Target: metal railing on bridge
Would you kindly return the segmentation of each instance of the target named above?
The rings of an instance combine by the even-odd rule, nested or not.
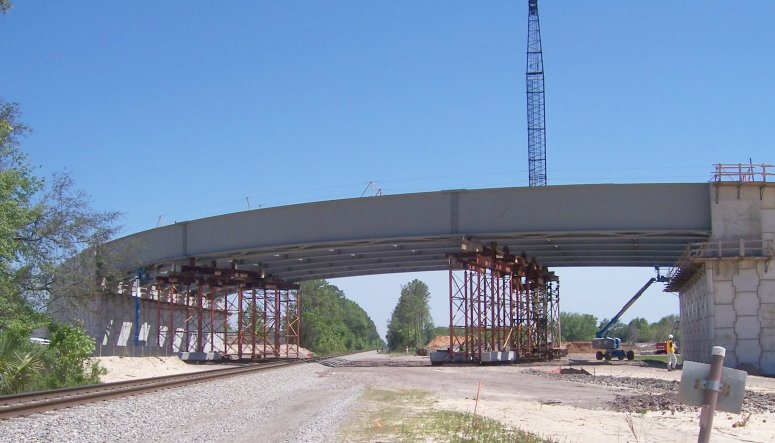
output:
[[[765,268],[769,268],[769,264],[775,255],[775,239],[741,239],[714,239],[704,242],[697,242],[689,244],[675,266],[669,274],[670,280],[666,290],[672,292],[681,288],[696,272],[700,268],[700,264],[710,262],[722,260],[760,260],[765,262]]]
[[[689,243],[681,259],[688,261],[697,262],[727,258],[772,258],[775,253],[774,241],[771,239],[764,240],[758,239],[742,239],[722,240],[711,240],[706,242],[696,243]]]
[[[744,164],[740,163],[736,164],[720,164],[714,164],[715,169],[712,181],[717,183],[722,182],[761,182],[765,183],[770,182],[775,182],[775,165],[763,164]]]

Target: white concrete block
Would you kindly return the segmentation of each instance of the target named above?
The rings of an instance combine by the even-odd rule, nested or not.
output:
[[[759,288],[759,295],[761,303],[775,303],[775,280],[761,280]],[[775,265],[775,263],[772,264]]]
[[[731,351],[727,347],[727,353],[724,360],[723,365],[726,367],[736,368],[738,365],[738,358],[735,351]],[[704,362],[710,363],[711,356]]]
[[[775,328],[775,303],[764,303],[760,305],[759,317],[761,324],[763,328],[770,327]]]
[[[132,323],[124,320],[121,324],[120,331],[117,340],[115,344],[119,346],[127,346],[129,342],[132,337]]]
[[[760,340],[763,351],[770,351],[775,352],[775,328],[771,327],[763,327],[760,336]]]
[[[775,375],[775,352],[763,352],[760,361],[760,369],[764,375],[772,376]]]
[[[729,328],[734,328],[737,318],[737,314],[734,309],[733,305],[717,305],[715,308],[715,323],[716,327]]]
[[[738,358],[738,364],[750,363],[758,365],[762,352],[759,340],[757,339],[746,339],[742,340],[739,340],[735,351]]]
[[[760,305],[758,295],[756,292],[742,292],[738,291],[734,301],[734,308],[737,314],[741,316],[753,316],[758,314]]]
[[[767,233],[771,233],[775,232],[775,209],[762,209],[761,214],[762,222],[761,220],[762,232]]]
[[[765,187],[762,197],[761,204],[762,209],[775,209],[775,188],[767,186],[769,187]]]
[[[709,263],[708,266],[712,266],[714,270],[713,277],[714,285],[721,281],[732,280],[732,279],[736,272],[736,268],[735,264],[727,261],[711,263]]]
[[[732,281],[717,281],[714,285],[714,289],[713,293],[715,302],[717,304],[731,304],[734,302],[735,290],[732,284]]]
[[[738,293],[743,292],[757,292],[759,283],[758,274],[754,268],[750,268],[748,269],[739,269],[738,273],[733,278],[733,286]]]
[[[758,316],[738,316],[734,330],[737,340],[753,339],[758,340],[761,328]]]
[[[760,268],[759,273],[762,280],[775,280],[775,260],[769,262],[769,264],[763,263],[760,264]]]
[[[735,345],[737,341],[734,328],[717,328],[715,331],[714,343],[717,343],[714,345],[725,347],[729,351],[735,349]]]

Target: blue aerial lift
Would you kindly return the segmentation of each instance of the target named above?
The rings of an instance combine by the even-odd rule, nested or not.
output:
[[[592,341],[592,348],[597,349],[596,356],[596,360],[611,360],[612,358],[634,360],[634,352],[621,350],[621,339],[614,337],[608,337],[607,333],[610,328],[618,322],[620,318],[649,287],[657,281],[665,283],[669,281],[668,277],[659,274],[659,268],[656,268],[657,272],[657,277],[651,277],[646,283],[624,306],[612,319],[597,332],[595,337]]]

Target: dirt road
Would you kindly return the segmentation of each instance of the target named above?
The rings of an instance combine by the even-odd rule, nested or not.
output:
[[[350,357],[339,366],[329,368],[323,376],[346,379],[350,382],[390,389],[418,389],[432,392],[437,398],[434,408],[473,412],[477,388],[480,389],[478,413],[519,428],[564,442],[636,442],[693,442],[697,440],[699,409],[677,404],[675,397],[682,372],[647,366],[641,362],[598,362],[583,355],[557,362],[512,366],[427,366],[427,357],[403,356],[391,357],[373,352]],[[716,413],[712,441],[737,442],[763,442],[775,439],[775,379],[749,376],[747,386],[748,403],[744,407],[744,414]],[[560,369],[571,367],[593,375],[560,375]],[[743,427],[739,424],[748,413],[752,414]]]

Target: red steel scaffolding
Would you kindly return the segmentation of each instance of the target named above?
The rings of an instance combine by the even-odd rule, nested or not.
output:
[[[299,285],[266,279],[258,272],[191,265],[182,266],[176,271],[163,276],[157,276],[155,282],[144,287],[140,292],[142,300],[152,302],[155,308],[154,314],[145,310],[144,323],[150,328],[148,340],[139,344],[156,349],[157,353],[168,353],[190,352],[218,354],[218,358],[241,360],[256,360],[274,358],[299,358],[301,310]]]
[[[561,354],[559,303],[559,278],[533,260],[509,254],[508,250],[498,251],[495,246],[485,247],[464,243],[464,252],[449,256],[450,342],[446,357],[442,354],[443,361],[484,363],[551,359]]]

